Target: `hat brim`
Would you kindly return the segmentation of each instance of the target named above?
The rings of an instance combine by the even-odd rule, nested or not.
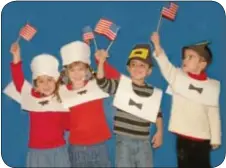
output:
[[[133,60],[137,60],[142,61],[142,62],[147,64],[151,67],[153,67],[153,63],[150,61],[145,60],[139,57],[132,57],[134,58],[130,58],[127,62],[127,65],[129,65],[130,61]]]

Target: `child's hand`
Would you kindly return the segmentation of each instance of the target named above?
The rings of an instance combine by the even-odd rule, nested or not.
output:
[[[214,150],[218,148],[219,148],[219,146],[221,145],[213,144],[211,145],[213,150]]]
[[[20,47],[18,43],[16,42],[12,44],[10,50],[10,52],[13,56],[13,63],[15,64],[19,62],[20,62],[21,58],[20,53]]]
[[[108,52],[102,49],[101,50],[97,50],[95,54],[95,58],[100,62],[98,63],[102,63],[101,64],[105,62],[108,56]]]
[[[151,39],[150,39],[153,43],[155,47],[155,48],[159,46],[160,46],[160,38],[158,33],[156,32],[155,32],[151,35]]]
[[[156,54],[156,56],[159,56],[162,52],[163,51],[161,47],[159,34],[156,32],[154,32],[151,36],[151,40],[154,45],[155,50]]]
[[[19,56],[20,54],[20,47],[18,43],[16,42],[12,44],[10,49],[10,53],[14,55],[12,56]]]
[[[162,144],[162,133],[160,132],[156,132],[152,139],[153,148],[157,148],[161,146]]]

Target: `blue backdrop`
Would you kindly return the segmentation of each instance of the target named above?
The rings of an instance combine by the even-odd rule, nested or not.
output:
[[[163,5],[168,5],[168,2],[13,2],[6,5],[2,12],[2,90],[11,80],[9,64],[12,58],[9,52],[11,44],[15,41],[18,36],[19,29],[28,22],[37,28],[38,32],[31,42],[20,41],[22,53],[25,76],[28,80],[31,80],[30,61],[34,56],[44,52],[55,55],[59,58],[59,51],[61,46],[74,40],[81,40],[81,31],[84,26],[89,25],[94,28],[97,21],[102,17],[109,18],[121,27],[116,40],[110,50],[110,55],[109,62],[115,66],[121,72],[126,73],[126,69],[125,64],[129,53],[134,44],[148,42],[150,33],[156,30],[157,24],[160,14],[160,10]],[[225,73],[226,53],[226,30],[225,13],[222,6],[215,2],[176,2],[179,6],[178,14],[176,20],[172,22],[163,18],[160,32],[163,47],[167,52],[170,59],[175,65],[180,65],[181,51],[182,46],[204,40],[209,40],[212,42],[211,47],[214,57],[213,63],[208,70],[208,75],[221,81],[222,91],[220,99],[221,107],[222,130],[223,134],[222,145],[219,149],[211,153],[211,160],[213,165],[217,166],[223,161],[225,154],[225,133],[226,123],[225,116],[226,106],[225,102],[226,98],[226,77]],[[20,110],[20,106],[16,103],[4,95],[2,95],[2,156],[6,164],[13,167],[21,167],[25,166],[29,126],[27,113]],[[164,142],[161,148],[154,151],[154,163],[155,167],[176,167],[175,136],[167,131],[171,99],[168,95],[164,95],[162,107],[164,118]],[[155,65],[152,76],[147,81],[166,90],[166,83],[160,73],[159,68]],[[111,98],[105,101],[106,117],[111,128],[115,110],[111,107]],[[107,142],[110,149],[110,154],[112,161],[114,160],[115,146],[114,137]],[[106,48],[109,43],[109,41],[103,37],[97,36],[97,42],[99,47]],[[92,50],[94,53],[94,48],[92,43]],[[155,131],[154,127],[150,130]]]

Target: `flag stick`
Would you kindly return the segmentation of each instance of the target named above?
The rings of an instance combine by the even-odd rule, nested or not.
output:
[[[98,50],[97,43],[95,37],[94,38],[94,43],[96,52]]]
[[[113,39],[107,48],[106,52],[107,51],[108,52],[112,45],[114,41]],[[116,36],[117,36],[118,30],[121,28],[117,28],[116,32]]]
[[[158,33],[160,28],[162,17],[162,13],[161,13],[158,23],[157,27],[157,31]]]
[[[115,40],[111,41],[111,42],[108,47],[106,51],[108,52],[114,41]]]
[[[16,41],[16,43],[20,43],[19,42],[21,38],[20,35],[19,35]]]
[[[19,32],[19,35],[16,41],[16,43],[19,43],[20,39],[21,39],[20,32],[21,31],[23,27],[22,27]],[[28,20],[27,20],[25,25],[26,25],[30,22]]]

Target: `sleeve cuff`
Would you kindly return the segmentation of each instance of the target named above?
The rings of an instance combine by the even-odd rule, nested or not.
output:
[[[21,66],[22,65],[22,61],[17,62],[19,63],[15,63],[11,62],[10,65],[13,66]]]
[[[162,50],[159,55],[157,55],[155,49],[153,53],[154,58],[158,59],[156,58],[158,58],[166,55],[164,50],[162,48]]]
[[[104,77],[100,79],[97,78],[96,81],[97,79],[97,84],[99,85],[103,85],[101,84],[105,83],[106,78]]]
[[[221,145],[221,141],[220,140],[212,139],[211,140],[210,144],[213,145]]]
[[[157,116],[157,118],[163,118],[163,116],[161,112],[159,112]]]

